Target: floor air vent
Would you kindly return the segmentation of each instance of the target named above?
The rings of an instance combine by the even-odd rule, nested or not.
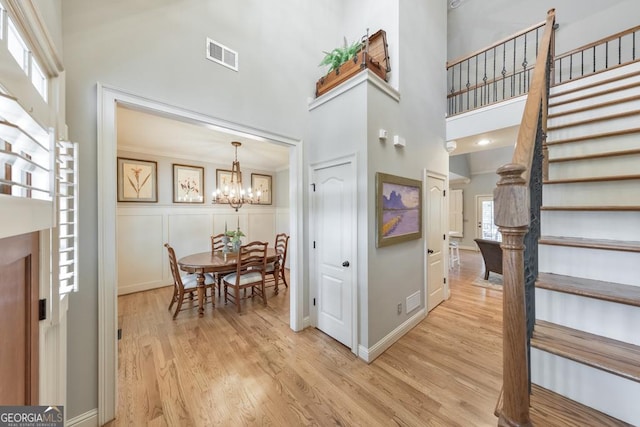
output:
[[[220,64],[233,70],[238,71],[238,54],[234,51],[223,45],[211,39],[207,38],[207,46],[206,57],[210,60]]]

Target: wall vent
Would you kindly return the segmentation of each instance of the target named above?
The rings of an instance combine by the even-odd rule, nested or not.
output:
[[[238,53],[235,51],[207,37],[206,58],[222,65],[233,70],[238,71]]]
[[[421,293],[420,291],[416,291],[415,293],[406,298],[406,313],[409,313],[419,307],[421,302],[420,301],[420,297]]]

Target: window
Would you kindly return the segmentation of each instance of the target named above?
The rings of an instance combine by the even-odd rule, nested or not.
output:
[[[48,84],[48,79],[39,66],[36,61],[32,60],[31,67],[31,79],[32,83],[43,99],[47,102]]]
[[[66,141],[58,141],[57,146],[57,159],[58,169],[57,173],[58,193],[58,236],[59,246],[58,255],[59,277],[59,293],[63,294],[68,292],[77,291],[77,273],[76,269],[77,261],[77,217],[78,195],[77,144]]]
[[[29,51],[26,45],[12,21],[8,18],[7,44],[8,50],[17,62],[20,67],[28,74],[29,68]]]

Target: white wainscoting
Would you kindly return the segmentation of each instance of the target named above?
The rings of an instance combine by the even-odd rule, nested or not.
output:
[[[127,206],[119,205],[117,211],[118,295],[126,294],[171,285],[171,280],[167,252],[163,245],[168,242],[174,249],[178,258],[192,253],[210,251],[210,235],[224,232],[225,224],[228,230],[239,228],[247,235],[243,239],[244,243],[255,240],[267,241],[272,248],[275,239],[278,211],[275,207],[245,206],[237,213],[227,206],[180,206],[168,205],[146,206]]]

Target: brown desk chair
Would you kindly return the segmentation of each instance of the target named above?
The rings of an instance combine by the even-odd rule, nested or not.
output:
[[[278,281],[281,277],[287,289],[288,285],[285,274],[285,265],[287,257],[289,236],[284,233],[276,234],[275,245],[276,252],[279,256],[278,265],[278,280],[276,280],[276,274],[275,263],[268,263],[266,269],[266,273],[272,276],[274,284],[269,286],[275,286],[275,293],[278,294]]]
[[[189,274],[181,275],[174,250],[167,242],[164,246],[168,249],[169,260],[174,284],[173,295],[168,310],[171,310],[172,306],[177,303],[176,309],[173,315],[174,320],[176,317],[181,308],[186,293],[193,299],[193,294],[197,292],[197,274]],[[205,276],[205,297],[207,288],[211,288],[211,292],[214,292],[213,288],[215,285],[212,274],[206,273]],[[211,282],[207,283],[207,279],[211,279]]]
[[[243,289],[251,288],[251,294],[242,298],[252,298],[257,295],[261,297],[265,306],[267,305],[267,301],[265,291],[265,278],[266,270],[267,250],[268,242],[263,242],[255,241],[242,246],[237,254],[238,258],[236,271],[223,277],[222,282],[224,286],[225,304],[230,300],[237,306],[237,311],[241,312],[240,299],[240,290]],[[232,288],[233,292],[229,289]]]

